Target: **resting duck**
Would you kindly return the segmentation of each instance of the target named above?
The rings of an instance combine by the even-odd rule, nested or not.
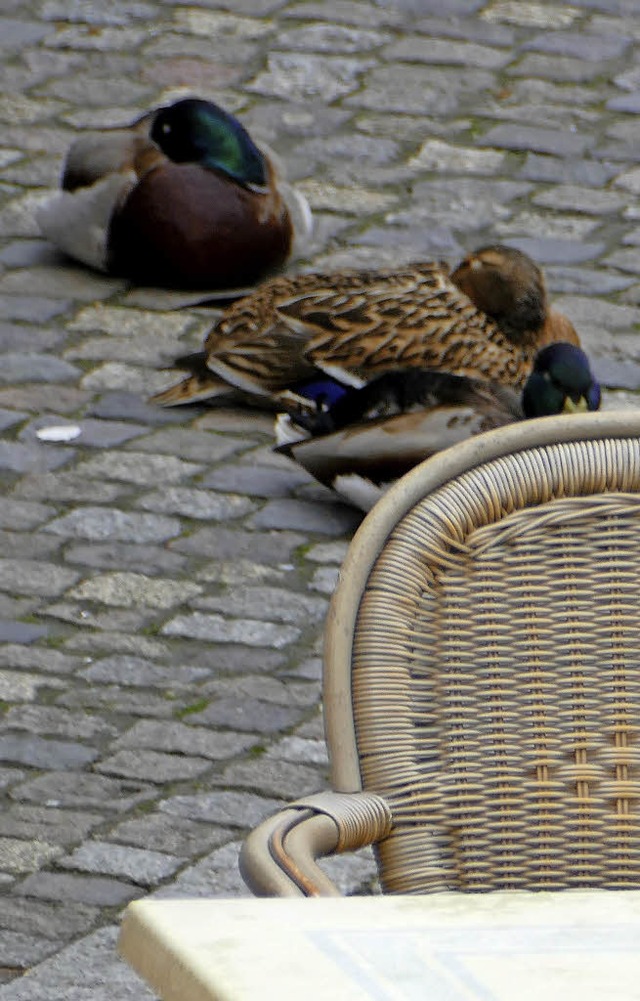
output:
[[[478,433],[526,418],[599,409],[601,389],[592,375],[588,359],[581,349],[569,343],[556,343],[543,348],[536,356],[534,367],[521,395],[497,382],[435,371],[408,369],[385,373],[359,389],[347,388],[325,379],[324,403],[318,405],[319,383],[314,390],[315,407],[298,407],[276,419],[276,451],[284,453],[355,506],[368,511],[392,481],[434,453]]]
[[[323,374],[357,388],[386,371],[404,367],[434,368],[473,378],[492,379],[511,387],[523,388],[537,351],[547,343],[559,340],[579,344],[577,335],[569,320],[549,307],[543,275],[537,265],[525,254],[507,246],[491,245],[466,257],[450,276],[440,262],[428,262],[392,270],[342,272],[335,274],[308,274],[270,279],[250,295],[230,305],[206,338],[204,352],[176,362],[192,372],[187,379],[153,398],[162,405],[175,405],[210,399],[247,399],[260,406],[281,409],[281,394],[300,398],[300,387]]]
[[[283,265],[291,255],[296,235],[303,242],[311,227],[311,215],[305,199],[281,180],[270,157],[256,145],[237,119],[212,102],[189,97],[148,113],[125,128],[114,128],[83,135],[72,144],[64,166],[61,192],[41,207],[36,218],[44,235],[69,255],[94,268],[145,283],[176,288],[235,288],[250,285]]]

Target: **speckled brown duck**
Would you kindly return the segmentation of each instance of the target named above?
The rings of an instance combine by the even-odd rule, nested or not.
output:
[[[403,368],[435,369],[473,378],[490,379],[516,389],[523,388],[538,349],[557,340],[579,345],[578,335],[569,320],[549,306],[543,272],[525,253],[502,245],[490,245],[468,255],[450,275],[441,262],[427,262],[396,269],[307,274],[270,279],[251,294],[230,305],[205,339],[204,351],[180,362],[191,374],[179,384],[157,395],[154,401],[167,406],[212,399],[249,398],[259,406],[279,408],[281,395],[312,399],[324,390],[323,376],[355,388],[388,371]]]

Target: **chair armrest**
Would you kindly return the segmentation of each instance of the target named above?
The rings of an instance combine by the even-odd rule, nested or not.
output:
[[[345,793],[323,792],[298,800],[257,827],[245,840],[240,855],[240,871],[246,883],[256,896],[340,896],[339,890],[316,863],[316,859],[336,852],[353,851],[381,840],[389,834],[392,822],[391,813],[385,800],[372,793]]]

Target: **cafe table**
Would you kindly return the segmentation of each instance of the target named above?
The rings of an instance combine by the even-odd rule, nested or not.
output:
[[[570,1001],[635,1001],[640,998],[640,891],[569,890],[561,892],[500,891],[478,894],[450,892],[419,896],[388,896],[300,899],[246,899],[138,900],[126,907],[119,944],[122,955],[164,1001],[288,1001]]]

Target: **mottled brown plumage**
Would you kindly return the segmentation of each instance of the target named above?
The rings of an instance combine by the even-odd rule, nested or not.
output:
[[[179,385],[155,396],[156,402],[169,406],[241,392],[256,397],[257,404],[278,405],[278,394],[293,391],[322,372],[346,384],[358,386],[387,371],[407,367],[431,368],[476,378],[490,379],[521,389],[529,373],[534,356],[542,345],[557,340],[580,343],[570,321],[548,307],[543,275],[529,257],[511,248],[490,246],[468,256],[450,277],[441,262],[428,262],[391,270],[341,272],[336,274],[310,274],[272,279],[228,308],[206,338],[203,354],[190,367],[194,373]]]

